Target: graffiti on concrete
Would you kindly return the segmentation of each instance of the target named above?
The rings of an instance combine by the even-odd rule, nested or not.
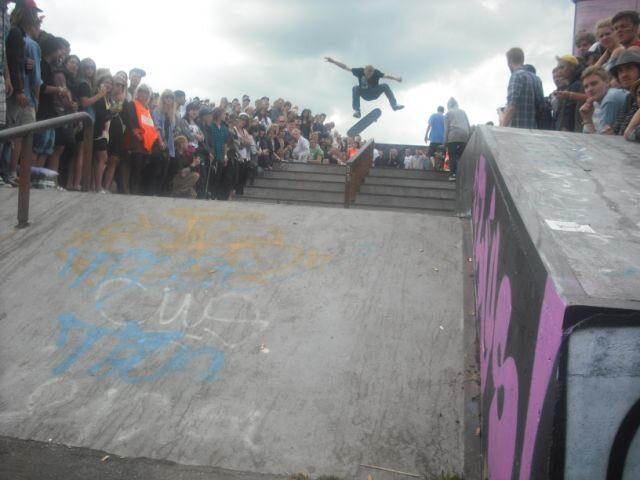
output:
[[[59,318],[60,335],[58,346],[67,356],[53,371],[59,375],[74,368],[102,378],[116,376],[126,382],[154,381],[165,375],[191,373],[192,365],[202,366],[203,358],[209,357],[210,365],[192,378],[212,381],[223,364],[224,353],[257,338],[269,327],[254,299],[259,289],[269,286],[279,287],[314,271],[349,260],[355,256],[370,256],[378,250],[373,242],[360,243],[338,251],[327,245],[321,249],[295,243],[280,226],[268,223],[265,214],[212,208],[202,209],[174,208],[157,222],[144,215],[132,221],[112,222],[96,229],[73,232],[65,249],[57,253],[62,264],[58,275],[70,289],[87,294],[94,313],[65,312]],[[109,342],[116,344],[111,351],[100,352],[102,360],[96,361],[86,354]],[[151,374],[137,375],[140,367],[149,363],[156,365]],[[74,343],[68,340],[71,331],[82,337]]]
[[[490,479],[511,479],[517,471],[521,479],[528,480],[544,401],[562,338],[562,321],[564,313],[564,306],[558,297],[551,281],[547,280],[537,327],[537,340],[533,362],[516,351],[510,342],[522,327],[514,317],[512,281],[505,267],[505,250],[514,250],[513,239],[508,237],[508,225],[503,225],[497,210],[497,197],[496,188],[489,176],[486,159],[481,156],[477,163],[474,184],[474,199],[472,211],[473,243],[476,277],[476,306],[480,328],[481,391],[485,399],[483,412],[487,428],[486,445]]]
[[[206,366],[199,376],[200,380],[213,380],[224,363],[224,356],[221,350],[211,347],[191,347],[180,343],[184,338],[184,333],[180,331],[151,332],[142,330],[135,321],[128,321],[123,328],[113,328],[94,325],[83,321],[70,314],[59,315],[60,331],[57,343],[61,349],[71,345],[70,337],[74,332],[79,334],[75,347],[60,364],[54,368],[54,373],[62,374],[83,358],[105,344],[115,343],[104,352],[100,359],[91,364],[86,371],[91,375],[108,377],[115,375],[127,383],[137,383],[154,381],[170,373],[187,372],[192,362],[202,357],[206,360]],[[150,373],[140,374],[135,372],[146,369],[152,364]]]

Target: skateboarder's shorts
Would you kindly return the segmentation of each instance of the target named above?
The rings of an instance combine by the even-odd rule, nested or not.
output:
[[[435,143],[431,142],[428,148],[428,156],[430,157],[434,157],[436,152],[443,144],[439,143]]]

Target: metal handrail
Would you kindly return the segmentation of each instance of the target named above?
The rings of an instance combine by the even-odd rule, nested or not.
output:
[[[83,145],[83,163],[82,186],[83,190],[87,190],[90,183],[92,164],[93,134],[93,119],[87,112],[80,112],[10,128],[0,131],[0,143],[6,142],[15,138],[30,137],[35,133],[50,129],[64,126],[69,124],[82,123],[84,128]],[[18,197],[17,228],[23,228],[28,226],[29,204],[31,180],[31,156],[28,155],[20,161],[20,177]]]
[[[344,203],[344,208],[349,208],[351,203],[354,201],[356,196],[359,191],[361,185],[368,174],[373,161],[374,140],[369,140],[346,164],[345,184]]]

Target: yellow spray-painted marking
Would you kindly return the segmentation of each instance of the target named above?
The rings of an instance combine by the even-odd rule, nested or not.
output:
[[[141,248],[169,258],[182,254],[192,256],[195,260],[204,257],[222,258],[231,267],[242,265],[244,270],[235,272],[233,276],[237,280],[263,285],[273,276],[290,272],[296,269],[311,270],[328,264],[334,257],[317,251],[288,243],[281,228],[274,226],[261,235],[238,235],[242,226],[250,225],[252,230],[267,218],[265,214],[250,212],[232,212],[227,210],[174,208],[169,210],[169,218],[166,222],[155,223],[146,215],[139,216],[135,221],[112,223],[93,230],[72,232],[69,245],[76,248],[117,255],[127,248]],[[193,264],[182,276],[192,278],[209,278],[217,272],[213,265],[212,270]],[[142,276],[149,279],[165,278],[173,274],[170,260],[164,269],[160,263]],[[77,254],[71,267],[72,271],[79,275],[89,264],[89,260],[81,254]],[[113,273],[126,273],[131,267],[123,261]],[[109,267],[105,264],[96,269],[95,275],[104,275]],[[59,252],[57,256],[64,261],[68,258],[66,252]],[[92,279],[86,279],[87,285],[92,284]],[[93,255],[85,253],[88,258]]]

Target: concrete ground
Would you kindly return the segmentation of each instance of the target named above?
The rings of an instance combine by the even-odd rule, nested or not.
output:
[[[359,465],[370,464],[416,474],[461,473],[463,468],[463,373],[461,220],[448,217],[386,212],[33,191],[30,228],[15,230],[16,191],[3,189],[0,193],[0,436],[24,446],[15,438],[103,451],[115,456],[167,461],[190,466],[277,475],[299,472],[340,475],[346,478],[387,478]]]

